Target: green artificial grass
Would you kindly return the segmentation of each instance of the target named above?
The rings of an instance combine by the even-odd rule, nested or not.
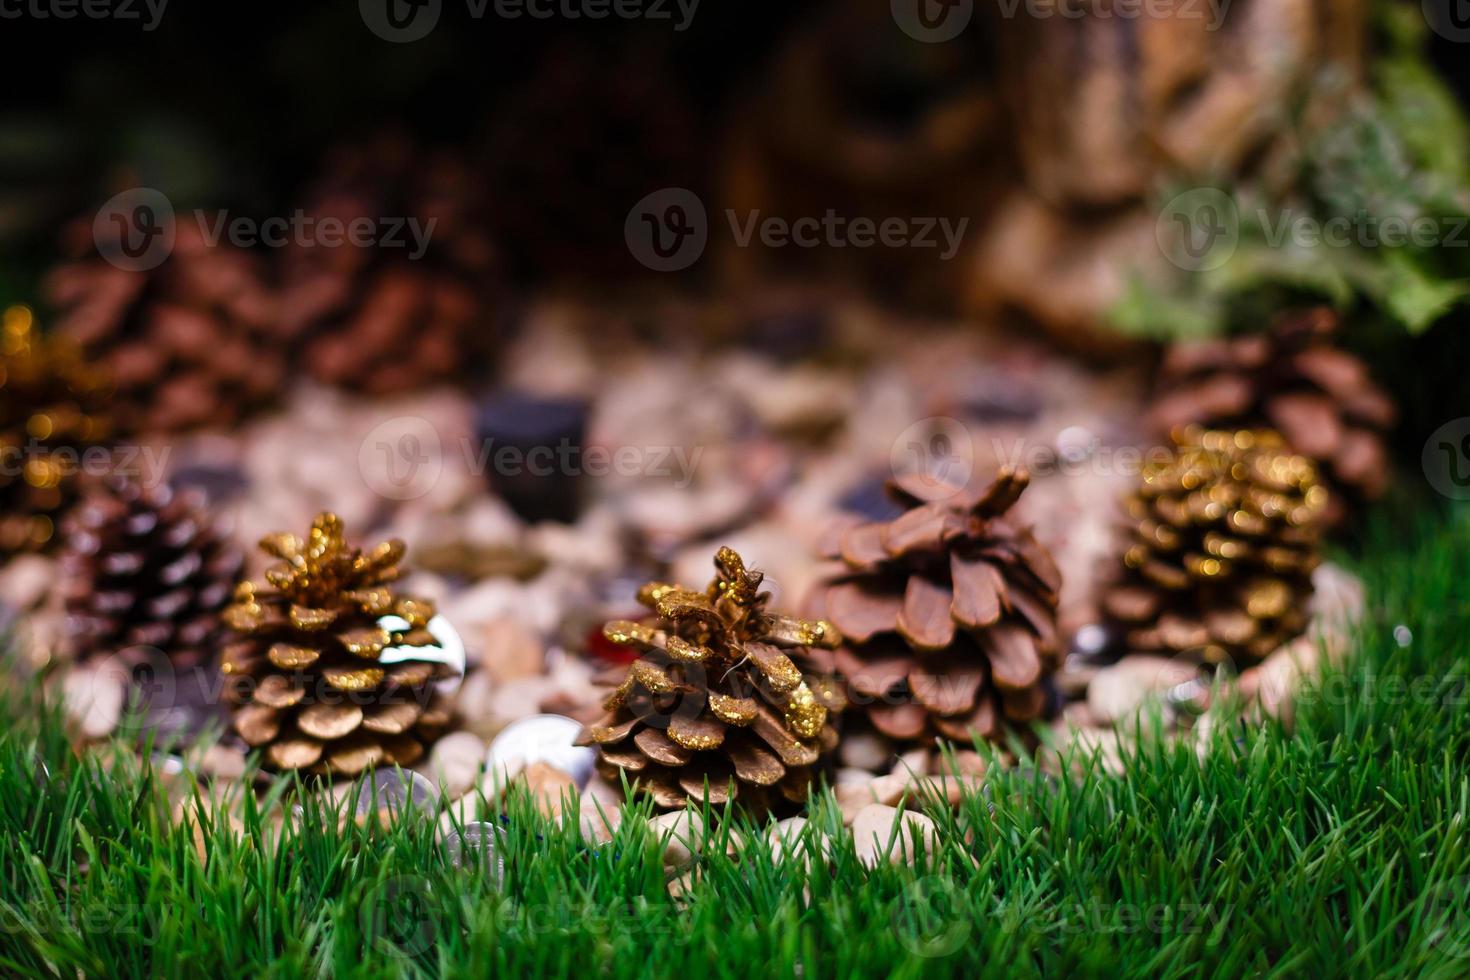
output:
[[[318,796],[302,795],[300,817],[265,833],[257,809],[246,810],[243,833],[218,816],[208,822],[202,861],[191,830],[170,821],[164,774],[125,755],[77,757],[67,745],[54,708],[37,707],[34,691],[8,691],[0,747],[0,976],[365,977],[410,975],[745,976],[1363,976],[1470,976],[1470,851],[1464,831],[1470,796],[1470,726],[1465,722],[1470,642],[1470,524],[1460,516],[1401,525],[1379,518],[1354,565],[1367,582],[1370,608],[1354,658],[1301,698],[1294,728],[1219,724],[1203,762],[1193,748],[1146,738],[1118,777],[1076,759],[1081,775],[1059,781],[1026,764],[990,776],[990,799],[971,797],[952,815],[938,812],[940,847],[914,864],[863,869],[848,837],[825,849],[816,832],[839,833],[832,800],[817,804],[797,854],[778,861],[751,826],[720,823],[683,898],[669,898],[658,843],[640,820],[626,820],[608,846],[583,845],[574,824],[548,823],[517,796],[503,820],[504,878],[480,866],[454,867],[431,816],[404,811],[388,826],[338,821]]]

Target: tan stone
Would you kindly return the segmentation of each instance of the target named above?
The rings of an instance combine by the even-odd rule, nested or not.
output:
[[[937,828],[932,820],[923,815],[880,804],[871,804],[857,813],[852,826],[856,851],[859,860],[865,867],[872,868],[885,861],[895,864],[905,862],[914,863],[920,849],[925,853],[931,852],[936,844]]]

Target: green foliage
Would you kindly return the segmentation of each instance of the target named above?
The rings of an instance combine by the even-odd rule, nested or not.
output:
[[[1238,235],[1218,238],[1197,271],[1171,268],[1165,277],[1137,274],[1109,317],[1116,330],[1163,341],[1257,329],[1265,322],[1260,312],[1296,303],[1324,302],[1415,334],[1423,332],[1470,297],[1470,123],[1424,54],[1425,24],[1416,4],[1379,4],[1379,52],[1371,68],[1370,93],[1352,99],[1329,125],[1313,128],[1299,118],[1293,125],[1292,142],[1300,147],[1287,174],[1221,188],[1235,205]],[[1159,197],[1160,206],[1186,187],[1190,177]],[[1204,187],[1214,182],[1198,174],[1192,179]]]
[[[505,877],[450,863],[434,820],[407,811],[385,826],[348,822],[325,796],[285,787],[243,811],[241,828],[214,809],[201,810],[203,858],[190,829],[169,818],[171,793],[197,810],[205,790],[176,784],[124,751],[102,759],[70,753],[54,706],[37,708],[36,691],[8,689],[0,697],[9,724],[0,735],[0,976],[332,977],[585,975],[988,976],[1465,976],[1470,957],[1470,728],[1464,722],[1470,664],[1470,521],[1375,524],[1359,567],[1372,601],[1356,655],[1300,698],[1294,727],[1221,724],[1202,760],[1191,747],[1146,737],[1117,777],[1078,757],[1074,777],[1057,780],[1028,765],[992,771],[989,800],[971,796],[954,814],[935,808],[941,846],[916,863],[863,870],[849,837],[823,842],[841,823],[830,798],[818,804],[794,852],[777,860],[756,827],[727,821],[714,827],[688,894],[669,898],[657,842],[643,820],[627,819],[607,847],[588,848],[571,825],[538,818],[523,795],[511,800],[504,822]],[[301,812],[278,826],[267,818],[280,795]],[[1393,637],[1400,623],[1413,633],[1406,647]]]

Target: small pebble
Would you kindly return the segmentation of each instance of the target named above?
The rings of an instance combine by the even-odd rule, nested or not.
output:
[[[1196,665],[1183,661],[1153,656],[1136,655],[1123,658],[1117,663],[1098,672],[1088,687],[1087,704],[1093,715],[1101,723],[1112,723],[1122,720],[1130,720],[1151,695],[1160,695],[1172,687],[1197,678],[1199,669]]]
[[[695,811],[686,809],[663,814],[650,821],[650,828],[654,834],[664,845],[663,862],[666,869],[677,870],[690,864],[703,842],[705,828],[702,816]]]
[[[593,846],[608,842],[616,832],[622,821],[622,806],[606,804],[589,793],[583,793],[579,800],[579,821],[582,837]]]
[[[495,680],[504,681],[541,675],[545,665],[545,652],[540,638],[515,617],[501,616],[491,620],[484,628],[481,667]]]
[[[872,868],[885,861],[896,864],[906,862],[912,864],[918,856],[917,849],[927,853],[932,851],[936,842],[936,826],[932,820],[921,814],[899,810],[895,807],[881,804],[871,804],[857,813],[852,826],[857,857],[865,867]]]
[[[528,764],[521,772],[517,778],[525,782],[538,809],[544,814],[553,818],[559,817],[566,802],[568,792],[574,797],[578,794],[573,780],[570,775],[548,763],[539,761]]]
[[[128,672],[112,660],[93,666],[77,666],[66,675],[64,683],[64,696],[67,713],[86,740],[100,740],[110,735],[119,725],[125,704],[129,680]]]
[[[541,714],[523,718],[509,725],[491,742],[487,757],[487,768],[494,777],[506,779],[533,762],[544,762],[567,775],[578,788],[585,786],[592,775],[596,754],[592,748],[573,744],[583,727],[579,722],[561,715]]]
[[[477,735],[466,731],[457,731],[440,738],[432,748],[424,773],[431,783],[442,788],[444,795],[451,800],[461,797],[473,787],[479,778],[486,756],[487,746]]]

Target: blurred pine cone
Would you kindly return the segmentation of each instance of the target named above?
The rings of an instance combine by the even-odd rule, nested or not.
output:
[[[1332,309],[1321,307],[1279,316],[1268,333],[1228,339],[1176,344],[1169,350],[1161,367],[1158,396],[1149,413],[1152,424],[1162,434],[1188,424],[1220,429],[1268,427],[1278,431],[1291,449],[1317,462],[1323,481],[1332,492],[1325,519],[1328,526],[1338,525],[1352,506],[1381,497],[1391,473],[1385,439],[1397,415],[1393,400],[1373,382],[1364,362],[1333,344],[1341,322]]]
[[[624,232],[628,213],[645,195],[668,187],[684,187],[699,193],[705,181],[699,120],[661,48],[637,44],[610,51],[575,41],[554,46],[523,85],[508,94],[488,136],[487,182],[492,192],[492,218],[501,239],[515,244],[512,258],[519,274],[583,285],[589,277],[602,280],[645,272],[628,250]]]
[[[449,723],[452,705],[433,689],[435,682],[454,675],[454,669],[432,658],[381,659],[388,648],[437,648],[428,624],[435,613],[431,602],[395,595],[389,585],[402,575],[403,542],[391,539],[366,552],[346,546],[341,521],[330,513],[318,516],[306,541],[285,532],[265,537],[259,547],[280,561],[265,572],[266,583],[241,582],[222,620],[238,637],[224,647],[221,670],[233,681],[225,695],[234,708],[232,725],[249,746],[265,748],[264,762],[275,769],[308,769],[314,772],[355,774],[379,764],[412,765]]]
[[[585,729],[578,744],[597,744],[600,772],[615,782],[621,770],[662,809],[678,809],[691,799],[720,804],[736,798],[750,812],[761,814],[786,801],[797,803],[806,800],[816,763],[836,746],[836,733],[828,721],[829,707],[836,707],[834,688],[809,673],[821,656],[813,647],[829,647],[837,640],[829,624],[805,622],[766,612],[770,594],[759,591],[763,574],[747,570],[739,554],[722,547],[714,558],[718,574],[704,593],[653,582],[640,589],[639,600],[657,613],[657,619],[642,623],[614,621],[603,632],[612,643],[642,651],[620,684],[603,702],[609,715]]]
[[[786,219],[824,218],[830,210],[844,222],[856,219],[945,220],[958,230],[958,245],[968,246],[1002,186],[1007,157],[996,149],[1001,117],[991,52],[974,30],[943,44],[924,43],[899,30],[888,5],[829,1],[788,36],[756,92],[735,115],[724,142],[723,195],[742,221],[754,213]],[[887,234],[869,247],[763,248],[758,238],[748,247],[727,242],[721,265],[735,282],[788,276],[799,267],[806,282],[814,271],[852,280],[906,302],[951,310],[956,302],[963,259],[939,258],[946,246],[924,248],[915,225],[915,241],[890,244]]]
[[[243,568],[243,553],[204,512],[202,495],[172,492],[166,487],[149,490],[133,480],[111,478],[95,483],[65,523],[66,549],[62,556],[68,633],[79,659],[101,659],[117,655],[134,667],[144,663],[156,649],[180,670],[201,666],[213,658],[220,638],[219,614],[227,602]]]
[[[13,305],[0,318],[0,440],[0,562],[17,553],[47,550],[58,542],[57,521],[75,501],[83,452],[108,440],[111,424],[105,412],[106,387],[101,372],[83,361],[73,344],[39,335],[31,309]]]
[[[49,301],[60,310],[56,330],[81,345],[84,351],[111,375],[115,388],[114,412],[120,433],[174,433],[204,426],[228,426],[277,397],[285,374],[285,353],[274,338],[276,305],[253,256],[222,241],[210,245],[196,221],[181,221],[175,225],[175,243],[166,261],[151,270],[133,271],[117,267],[98,254],[89,223],[75,225],[66,236],[71,259],[49,273],[44,286]]]
[[[1169,458],[1147,461],[1137,493],[1129,500],[1130,540],[1119,581],[1103,593],[1103,610],[1119,626],[1127,651],[1192,656],[1209,663],[1230,663],[1238,668],[1260,661],[1306,628],[1322,516],[1329,498],[1310,459],[1289,453],[1279,435],[1267,430],[1209,431],[1193,428],[1180,432]]]
[[[931,744],[937,736],[968,743],[975,737],[998,738],[1005,720],[1023,723],[1042,716],[1049,706],[1046,683],[1061,659],[1056,622],[1060,576],[1049,552],[1006,516],[1030,481],[1027,473],[1004,467],[981,492],[942,487],[912,476],[891,483],[889,492],[908,509],[891,522],[848,526],[826,549],[827,557],[842,559],[847,569],[820,587],[814,603],[841,631],[845,641],[836,654],[836,666],[849,691],[850,717],[865,717],[877,731],[902,743]]]
[[[466,160],[451,152],[424,150],[400,132],[385,132],[360,145],[340,147],[328,156],[304,213],[318,237],[294,244],[283,252],[282,330],[302,345],[308,372],[325,383],[375,394],[402,392],[466,376],[479,367],[489,351],[495,323],[499,262],[488,235],[479,179]],[[323,244],[321,230],[323,221],[340,222],[343,229],[371,226],[375,238],[370,244]]]

